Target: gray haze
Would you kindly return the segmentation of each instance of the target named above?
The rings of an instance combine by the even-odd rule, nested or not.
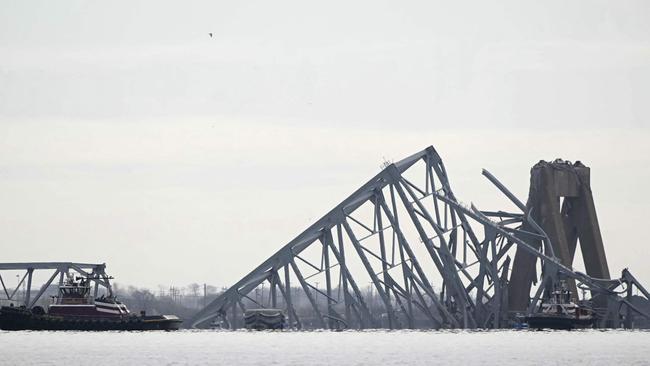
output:
[[[592,186],[612,275],[627,265],[646,284],[650,283],[646,230],[650,168],[650,3],[646,1],[509,1],[505,2],[261,1],[237,2],[215,1],[168,2],[158,1],[2,1],[0,8],[0,261],[72,260],[107,263],[119,282],[150,286],[199,282],[227,285],[241,277],[376,173],[384,159],[396,160],[434,144],[445,160],[457,197],[485,209],[512,208],[479,173],[487,167],[524,200],[527,193],[529,167],[541,159],[581,160],[592,167]]]

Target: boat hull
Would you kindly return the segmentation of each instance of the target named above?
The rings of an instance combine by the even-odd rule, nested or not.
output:
[[[179,329],[182,321],[176,317],[166,316],[136,316],[114,317],[62,316],[44,314],[40,315],[33,314],[28,310],[24,308],[8,307],[2,307],[0,310],[0,329],[7,330],[70,330],[93,331],[118,331],[122,330],[129,331],[166,330],[175,330]]]
[[[530,329],[552,329],[565,330],[589,328],[593,327],[593,319],[577,319],[572,317],[554,316],[530,316],[525,318]]]

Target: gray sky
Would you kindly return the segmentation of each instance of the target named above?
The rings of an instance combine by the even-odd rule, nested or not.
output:
[[[444,2],[312,1],[188,2],[136,1],[4,1],[0,5],[0,238],[3,261],[54,260],[105,261],[119,282],[150,286],[196,282],[229,285],[279,248],[375,174],[384,158],[396,160],[434,144],[447,164],[457,197],[487,210],[509,206],[479,173],[487,167],[525,200],[530,166],[541,159],[581,160],[592,167],[592,184],[612,275],[627,265],[644,283],[650,283],[649,255],[643,231],[650,199],[646,193],[650,174],[650,4],[646,1]]]

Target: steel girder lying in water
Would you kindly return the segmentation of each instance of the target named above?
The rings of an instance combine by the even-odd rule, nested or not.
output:
[[[559,279],[572,279],[591,291],[610,295],[636,313],[644,313],[627,299],[617,297],[617,289],[622,286],[642,288],[627,271],[621,280],[599,280],[574,271],[556,258],[549,238],[525,210],[525,206],[494,177],[485,170],[484,175],[521,209],[522,213],[484,212],[460,203],[452,191],[442,159],[432,146],[401,161],[385,165],[383,170],[328,213],[214,300],[187,322],[189,327],[203,327],[218,322],[229,328],[237,328],[238,316],[248,307],[282,308],[287,313],[290,328],[339,328],[344,327],[373,328],[498,328],[508,325],[508,283],[514,249],[523,250],[537,258],[542,270],[541,280],[529,302],[529,312],[536,308],[545,290]],[[263,286],[269,284],[265,304]],[[530,245],[541,241],[544,245]]]

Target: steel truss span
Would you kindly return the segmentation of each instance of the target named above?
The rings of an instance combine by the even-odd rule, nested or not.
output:
[[[626,269],[620,279],[598,279],[573,270],[556,257],[549,237],[533,219],[529,209],[489,172],[483,173],[521,212],[480,211],[472,205],[462,204],[454,195],[442,159],[433,147],[429,147],[396,163],[387,163],[380,172],[351,195],[187,321],[187,327],[219,326],[235,329],[240,326],[243,311],[253,308],[282,308],[286,314],[290,328],[326,328],[330,329],[363,328],[507,328],[514,313],[508,307],[510,275],[515,252],[522,251],[533,257],[532,265],[540,268],[539,275],[527,294],[528,312],[532,312],[540,302],[545,289],[560,280],[574,281],[582,288],[607,299],[602,319],[619,322],[621,311],[645,317],[649,316],[630,300],[635,286],[647,300],[650,295]]]

